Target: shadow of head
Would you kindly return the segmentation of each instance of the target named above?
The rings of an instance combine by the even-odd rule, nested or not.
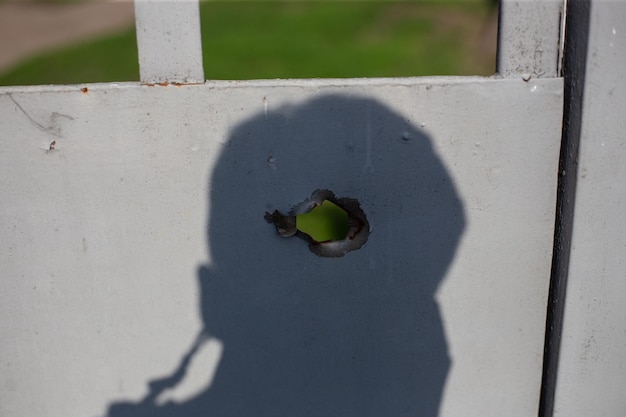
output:
[[[432,146],[429,136],[402,116],[374,99],[330,94],[298,105],[285,105],[242,122],[232,130],[210,178],[208,240],[212,267],[200,269],[201,311],[207,331],[222,340],[225,352],[205,404],[225,415],[414,415],[436,415],[449,362],[440,316],[433,296],[452,260],[464,226],[463,207],[450,176]],[[339,197],[358,198],[370,223],[371,233],[366,246],[341,258],[320,258],[311,253],[303,240],[278,238],[273,226],[264,222],[264,212],[278,209],[285,212],[319,188],[329,188]]]
[[[206,332],[222,340],[223,354],[211,386],[189,400],[155,405],[158,394],[181,383],[203,337],[196,341],[173,374],[150,382],[150,392],[140,403],[120,402],[111,405],[108,416],[308,416],[437,416],[449,363],[440,314],[433,297],[451,262],[464,227],[463,208],[452,181],[427,136],[399,114],[373,99],[335,95],[329,95],[298,105],[287,105],[244,121],[233,129],[210,178],[208,238],[212,266],[199,268],[201,314]],[[329,188],[338,196],[359,199],[372,231],[365,246],[340,258],[320,258],[309,251],[304,240],[280,238],[264,218],[264,212],[276,209],[287,211],[319,188]]]

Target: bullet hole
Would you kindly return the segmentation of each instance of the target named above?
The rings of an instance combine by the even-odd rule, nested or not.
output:
[[[274,225],[278,235],[282,237],[289,237],[296,236],[308,242],[309,248],[314,254],[323,257],[342,257],[347,253],[361,248],[367,242],[370,232],[369,223],[357,199],[345,197],[337,198],[332,191],[325,189],[318,189],[313,192],[310,198],[298,204],[286,215],[277,210],[272,213],[266,212],[264,217],[267,222]]]

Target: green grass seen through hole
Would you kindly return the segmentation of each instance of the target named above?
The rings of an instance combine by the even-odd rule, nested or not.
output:
[[[346,237],[349,229],[348,220],[348,215],[346,211],[328,200],[324,200],[321,205],[316,207],[308,213],[300,214],[296,215],[296,225],[297,229],[306,234],[318,242],[342,240]]]

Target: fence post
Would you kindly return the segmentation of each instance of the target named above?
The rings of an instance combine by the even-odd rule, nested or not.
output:
[[[142,83],[150,84],[159,83],[181,83],[188,84],[204,82],[204,74],[202,56],[199,7],[199,0],[173,0],[169,1],[155,0],[135,0],[135,7],[137,40],[140,70],[140,79]]]
[[[539,1],[517,0],[501,0],[500,5],[498,37],[497,73],[506,78],[513,78],[520,76],[539,78],[545,77],[549,78],[559,76],[562,46],[563,16],[564,0],[543,0]]]

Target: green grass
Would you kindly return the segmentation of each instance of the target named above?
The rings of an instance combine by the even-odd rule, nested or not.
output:
[[[488,12],[485,3],[459,4],[356,2],[331,2],[315,3],[290,2],[283,3],[201,3],[205,76],[209,79],[344,77],[492,74],[496,63],[471,63],[472,52],[468,40],[468,33],[480,27]]]
[[[139,69],[134,27],[119,34],[91,42],[66,48],[56,52],[45,53],[30,59],[0,76],[0,85],[73,84],[95,82],[124,81],[135,81],[139,79]]]
[[[479,53],[474,42],[490,10],[486,2],[459,3],[405,2],[205,2],[201,3],[201,14],[205,78],[213,79],[303,78],[444,75],[489,75],[494,72],[495,57]],[[119,35],[41,55],[19,65],[0,77],[0,85],[55,84],[138,80],[137,48],[133,28]]]
[[[314,208],[309,212],[296,215],[296,226],[298,230],[308,235],[314,240],[318,242],[335,241],[345,239],[349,231],[348,214],[345,210],[328,200],[324,200],[321,205]]]

